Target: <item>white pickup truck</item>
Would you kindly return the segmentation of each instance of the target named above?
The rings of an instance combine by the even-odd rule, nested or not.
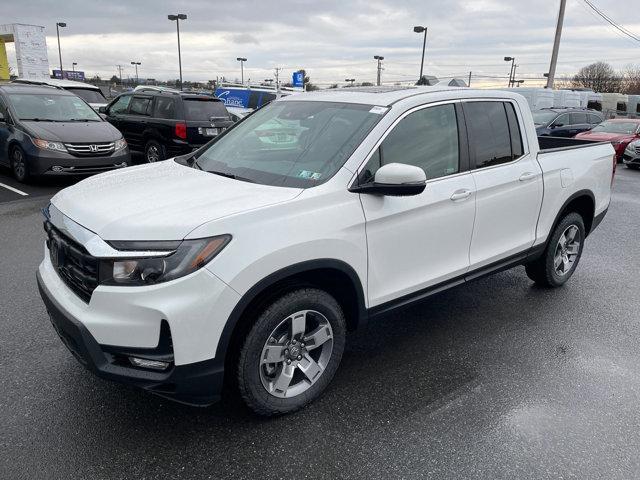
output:
[[[98,376],[139,386],[157,394],[190,404],[207,405],[218,399],[224,384],[235,383],[244,402],[259,414],[270,415],[294,411],[319,396],[332,379],[342,357],[347,332],[388,311],[419,301],[434,293],[510,266],[525,265],[528,276],[538,284],[557,288],[570,278],[579,262],[585,240],[607,213],[615,165],[614,148],[609,144],[546,138],[541,150],[526,99],[515,93],[454,88],[397,87],[337,90],[286,97],[260,109],[199,150],[187,156],[95,176],[57,193],[45,211],[46,248],[37,276],[40,290],[56,331],[77,359]]]

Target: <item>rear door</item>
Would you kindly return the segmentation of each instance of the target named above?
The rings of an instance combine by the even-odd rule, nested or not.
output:
[[[184,117],[187,127],[187,142],[195,148],[206,143],[233,124],[224,104],[221,100],[208,96],[200,95],[198,96],[187,96],[183,97],[183,103]]]
[[[588,117],[586,112],[575,112],[570,114],[571,122],[571,128],[569,131],[571,138],[577,134],[590,130],[591,126],[589,122]]]
[[[127,114],[122,116],[120,122],[124,131],[126,131],[128,136],[126,139],[132,149],[141,150],[144,148],[143,134],[146,129],[152,110],[152,103],[153,97],[149,95],[134,95],[131,100]]]
[[[525,131],[520,119],[518,104],[510,101],[482,101],[463,102],[469,141],[470,157],[476,189],[476,217],[470,251],[470,270],[481,268],[526,251],[533,245],[543,194],[542,172],[535,156],[530,153],[526,138],[521,132]]]

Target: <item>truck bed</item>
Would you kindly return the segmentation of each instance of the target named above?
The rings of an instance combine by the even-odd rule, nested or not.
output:
[[[539,136],[538,139],[540,149],[540,153],[545,153],[551,151],[557,151],[578,148],[606,142],[600,142],[591,140],[571,138],[546,136]]]

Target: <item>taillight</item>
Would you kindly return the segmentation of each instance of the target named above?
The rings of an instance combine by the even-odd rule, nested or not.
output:
[[[611,180],[611,186],[613,186],[614,179],[617,167],[617,154],[614,153],[613,158],[613,164]]]
[[[187,136],[187,128],[186,123],[177,123],[175,126],[175,133],[176,137],[186,140]]]

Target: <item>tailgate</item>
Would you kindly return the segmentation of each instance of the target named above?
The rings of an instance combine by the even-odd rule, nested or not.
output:
[[[213,97],[201,96],[184,98],[185,119],[187,127],[187,141],[191,144],[200,145],[206,143],[221,133],[233,123],[222,101]]]

